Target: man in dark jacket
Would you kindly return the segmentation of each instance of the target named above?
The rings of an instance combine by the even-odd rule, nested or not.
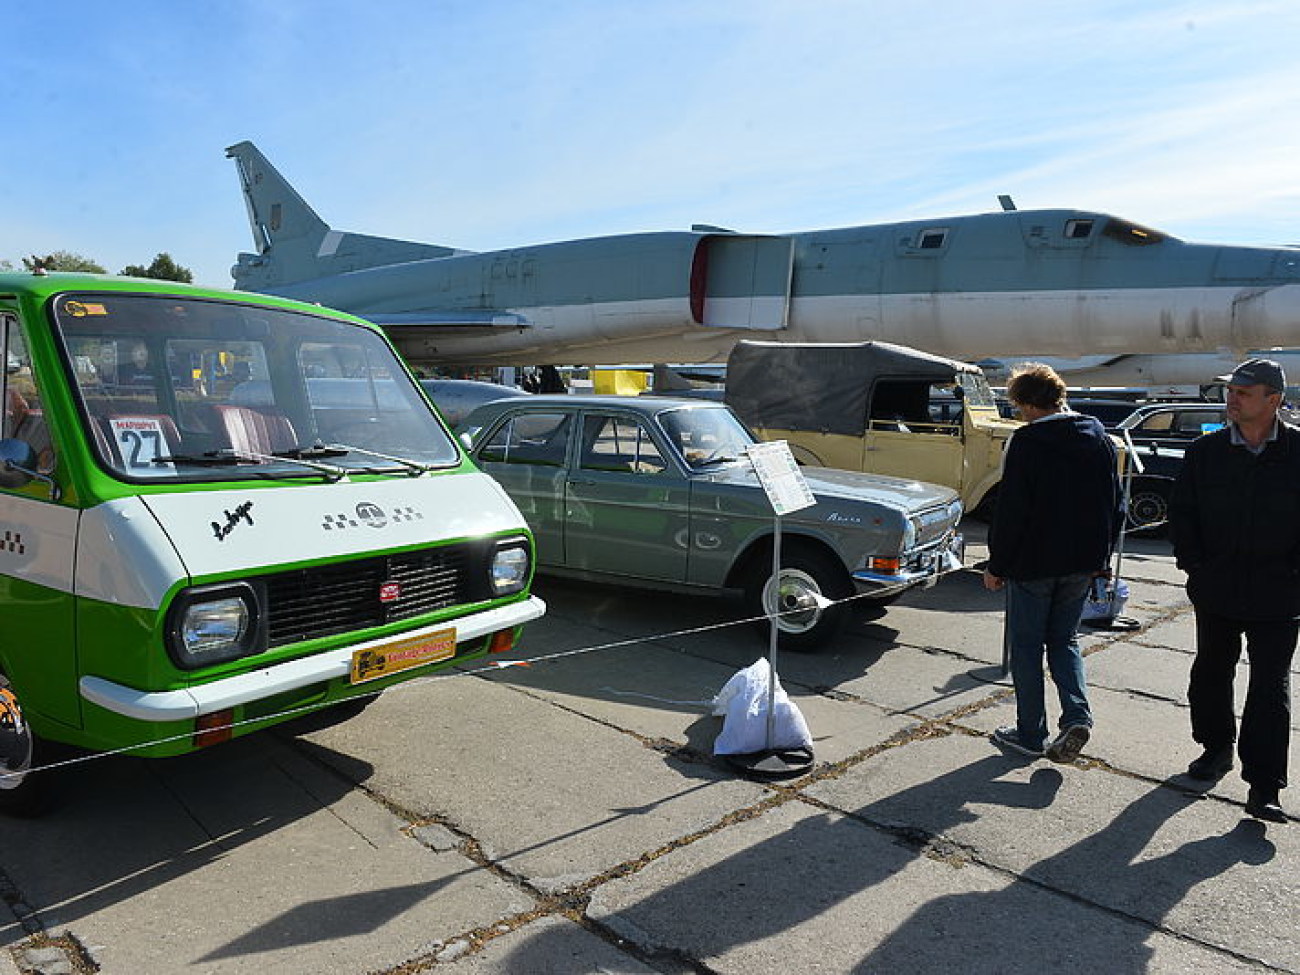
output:
[[[1033,362],[1015,371],[1007,386],[1008,397],[1028,422],[1009,440],[989,543],[990,556],[983,580],[989,590],[1007,589],[1006,623],[1017,712],[1017,725],[997,729],[992,736],[999,744],[1023,754],[1073,762],[1088,741],[1093,722],[1076,633],[1091,581],[1108,571],[1110,557],[1120,526],[1123,505],[1114,445],[1097,420],[1065,409],[1065,385],[1051,367]],[[1048,744],[1043,675],[1044,654],[1060,701],[1059,734]]]
[[[1188,686],[1193,738],[1205,750],[1188,768],[1189,777],[1214,782],[1232,769],[1235,741],[1249,789],[1246,811],[1256,818],[1284,822],[1278,791],[1286,786],[1290,722],[1289,673],[1300,627],[1300,431],[1277,417],[1285,386],[1283,370],[1273,359],[1250,359],[1238,366],[1226,379],[1227,427],[1198,438],[1188,448],[1170,499],[1170,524],[1177,564],[1188,574],[1187,590],[1196,614],[1197,649]],[[1251,669],[1238,740],[1232,686],[1244,639]]]

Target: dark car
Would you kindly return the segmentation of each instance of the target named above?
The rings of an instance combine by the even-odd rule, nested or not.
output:
[[[476,464],[498,481],[523,512],[536,538],[539,571],[597,581],[699,592],[741,591],[754,617],[775,615],[782,645],[808,649],[824,643],[843,620],[854,594],[883,606],[909,588],[930,586],[945,572],[960,567],[962,543],[956,528],[963,509],[953,489],[908,479],[821,468],[800,468],[816,503],[782,515],[781,572],[773,574],[774,512],[748,454],[756,441],[727,405],[704,401],[648,397],[542,395],[487,404],[475,410],[457,430]]]
[[[1130,399],[1081,397],[1069,396],[1067,400],[1068,407],[1075,412],[1095,417],[1109,430],[1113,429],[1122,421],[1132,415],[1138,404]]]
[[[1157,403],[1140,406],[1116,426],[1116,434],[1121,435],[1126,430],[1134,443],[1156,443],[1174,446],[1183,445],[1206,433],[1222,427],[1226,420],[1226,407],[1223,403],[1196,402],[1192,403]]]
[[[1182,448],[1156,443],[1133,443],[1129,459],[1130,472],[1126,481],[1129,493],[1128,504],[1128,530],[1149,535],[1164,534],[1168,516],[1168,502],[1171,488],[1183,462],[1184,452]]]

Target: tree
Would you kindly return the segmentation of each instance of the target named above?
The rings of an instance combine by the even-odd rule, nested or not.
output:
[[[29,271],[33,271],[39,268],[49,271],[72,271],[96,273],[102,274],[107,273],[105,268],[96,262],[81,255],[67,251],[59,250],[42,257],[37,255],[22,258],[23,265]]]
[[[165,252],[160,252],[148,267],[137,265],[130,265],[122,269],[120,274],[127,276],[176,281],[186,283],[192,283],[193,279],[192,271],[175,263],[171,256]]]

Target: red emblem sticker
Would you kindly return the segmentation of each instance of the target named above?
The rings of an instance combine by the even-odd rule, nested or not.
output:
[[[387,603],[396,601],[401,596],[401,587],[399,582],[387,582],[381,585],[379,592],[379,598],[382,603]]]

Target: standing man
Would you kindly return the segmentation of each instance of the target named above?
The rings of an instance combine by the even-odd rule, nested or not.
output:
[[[1285,822],[1278,792],[1286,786],[1290,723],[1289,672],[1297,641],[1300,613],[1300,431],[1277,417],[1286,383],[1283,371],[1276,361],[1256,358],[1241,363],[1226,380],[1227,427],[1196,439],[1188,448],[1170,499],[1170,519],[1177,565],[1188,574],[1187,591],[1195,610],[1197,647],[1189,684],[1192,736],[1205,750],[1188,768],[1189,777],[1214,782],[1231,770],[1236,742],[1248,791],[1246,812],[1259,819]],[[1250,668],[1239,739],[1234,711],[1233,681],[1244,637]]]
[[[1108,572],[1112,549],[1119,532],[1123,506],[1114,445],[1097,419],[1068,411],[1065,404],[1065,384],[1050,366],[1033,362],[1017,368],[1009,381],[1006,394],[1027,422],[1008,442],[989,544],[990,557],[983,578],[988,590],[1007,589],[1006,622],[1017,711],[1017,725],[999,728],[992,734],[996,743],[1022,754],[1071,763],[1088,741],[1093,723],[1076,632],[1092,579]],[[1044,655],[1058,693],[1061,710],[1058,734],[1048,743],[1043,674]]]

